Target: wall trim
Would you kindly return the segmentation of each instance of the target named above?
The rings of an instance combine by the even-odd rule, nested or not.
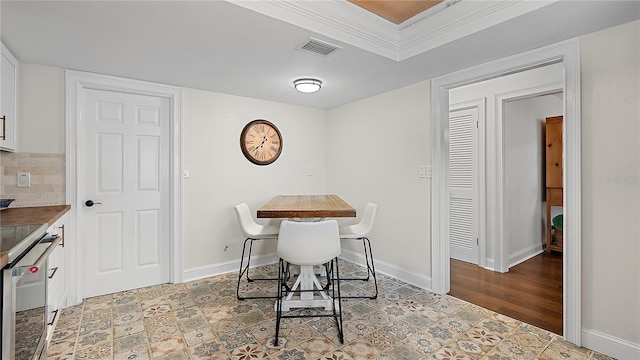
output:
[[[583,328],[582,331],[582,345],[592,350],[620,359],[640,359],[640,344],[638,344],[609,335],[600,332],[595,330]]]
[[[383,274],[415,286],[426,290],[431,291],[431,278],[423,274],[403,269],[392,264],[385,262],[374,260],[375,269],[377,274]],[[366,266],[364,254],[348,250],[342,249],[342,253],[340,257],[341,258],[361,266]]]
[[[517,265],[542,253],[544,251],[541,244],[537,244],[524,249],[517,252],[509,255],[508,263],[510,268]]]
[[[499,0],[486,3],[470,1],[455,2],[455,6],[448,7],[452,3],[444,2],[397,25],[343,0],[305,1],[256,1],[226,0],[236,5],[315,32],[352,45],[396,61],[401,61],[501,23],[547,6],[557,0],[547,1],[523,1]],[[429,21],[422,21],[428,17]]]
[[[564,184],[564,216],[567,227],[563,257],[563,335],[566,340],[581,346],[581,177],[580,65],[580,39],[572,39],[449,74],[432,80],[431,103],[431,140],[432,169],[433,175],[431,193],[432,199],[431,222],[432,226],[431,243],[432,284],[435,292],[444,294],[450,290],[450,265],[448,199],[448,153],[447,142],[449,101],[448,96],[449,89],[554,63],[561,62],[564,68],[564,134],[565,171]],[[503,213],[497,213],[498,218],[502,217]]]
[[[403,269],[391,264],[385,262],[375,261],[376,273],[383,274],[426,290],[431,291],[431,280],[428,276]],[[183,278],[185,282],[199,280],[207,277],[220,275],[230,273],[237,273],[240,265],[240,259],[231,261],[185,269],[183,273]],[[251,257],[251,268],[278,263],[278,256],[274,253]],[[365,266],[365,259],[363,254],[343,249],[340,258],[364,267]]]
[[[184,270],[182,276],[184,282],[199,280],[205,278],[230,273],[236,273],[239,271],[240,263],[240,259],[230,261],[207,265],[189,268]],[[269,254],[255,255],[251,255],[251,268],[267,265],[278,263],[278,256],[274,253]]]

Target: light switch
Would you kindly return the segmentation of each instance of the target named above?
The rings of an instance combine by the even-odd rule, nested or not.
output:
[[[418,168],[418,178],[425,178],[426,176],[426,165],[419,165]]]
[[[17,187],[30,187],[30,173],[28,172],[21,172],[17,173]]]
[[[311,166],[307,166],[306,173],[307,176],[312,176],[313,174],[312,168]]]

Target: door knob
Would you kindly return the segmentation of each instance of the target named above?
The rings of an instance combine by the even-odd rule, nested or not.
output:
[[[86,206],[88,207],[92,207],[94,205],[100,205],[103,203],[99,202],[95,202],[92,200],[87,200],[85,203]]]

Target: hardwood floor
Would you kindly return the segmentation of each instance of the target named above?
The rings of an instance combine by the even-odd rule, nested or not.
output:
[[[451,288],[449,295],[531,324],[555,333],[562,335],[562,254],[551,254],[543,253],[511,268],[508,273],[501,273],[488,270],[476,265],[457,260],[451,259]]]

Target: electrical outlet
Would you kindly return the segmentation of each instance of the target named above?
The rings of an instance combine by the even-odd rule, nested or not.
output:
[[[17,187],[30,187],[30,173],[28,172],[21,172],[17,173]]]

